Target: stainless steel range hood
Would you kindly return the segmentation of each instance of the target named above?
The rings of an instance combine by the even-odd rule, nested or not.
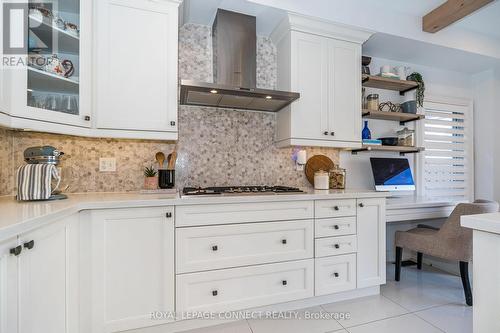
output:
[[[213,57],[214,83],[189,81],[190,80],[181,80],[180,104],[261,111],[276,112],[288,105],[300,97],[299,93],[272,90],[256,88],[256,21],[255,17],[229,11],[218,9],[212,30],[213,40]]]

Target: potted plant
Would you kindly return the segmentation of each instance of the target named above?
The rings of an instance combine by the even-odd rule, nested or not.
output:
[[[145,176],[144,183],[144,188],[148,190],[153,190],[157,189],[158,185],[157,171],[152,166],[144,168],[144,178]]]
[[[407,76],[407,80],[417,82],[418,86],[416,92],[416,99],[417,107],[422,107],[423,105],[424,100],[425,86],[422,75],[418,72],[414,72]]]

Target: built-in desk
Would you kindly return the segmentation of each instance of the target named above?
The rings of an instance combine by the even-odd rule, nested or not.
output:
[[[387,223],[430,219],[445,218],[449,216],[451,212],[460,201],[449,199],[440,199],[412,196],[406,196],[402,197],[391,197],[387,198]]]

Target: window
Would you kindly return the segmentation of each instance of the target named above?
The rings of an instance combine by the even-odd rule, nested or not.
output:
[[[473,169],[474,163],[473,159],[472,114],[472,109],[469,102],[447,102],[432,100],[428,100],[424,103],[425,119],[420,123],[421,143],[425,150],[420,157],[420,190],[422,195],[429,197],[462,200],[473,200]]]

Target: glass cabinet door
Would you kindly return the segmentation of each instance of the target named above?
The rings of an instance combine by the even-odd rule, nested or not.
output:
[[[37,1],[29,0],[28,56],[26,102],[32,116],[39,118],[37,114],[62,119],[69,119],[73,116],[80,121],[82,117],[80,109],[81,94],[80,83],[80,64],[81,60],[80,43],[80,0],[67,0]]]

